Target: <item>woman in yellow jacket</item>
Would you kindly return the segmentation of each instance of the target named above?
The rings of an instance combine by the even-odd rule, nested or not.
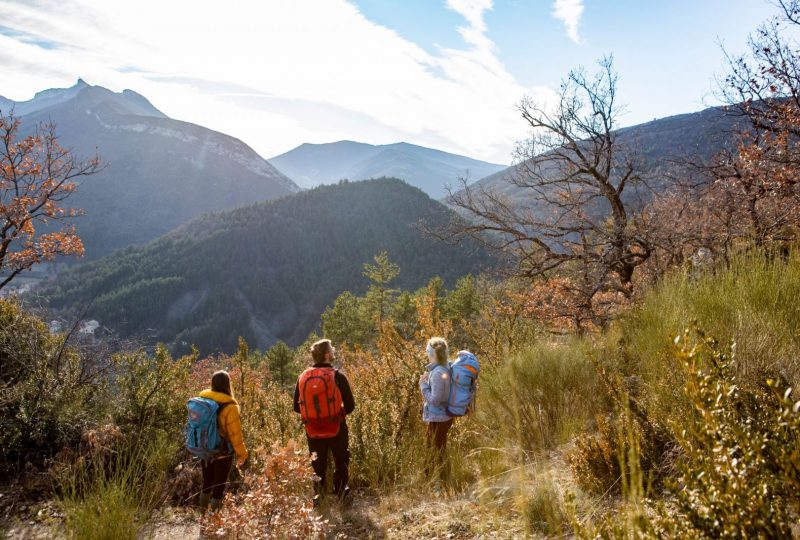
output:
[[[200,397],[211,399],[217,402],[220,406],[217,419],[220,436],[226,441],[235,454],[238,464],[242,465],[248,456],[248,452],[244,444],[241,425],[239,406],[233,396],[229,374],[225,371],[218,371],[213,374],[211,381],[211,388],[201,391]],[[211,510],[215,511],[220,508],[233,462],[233,454],[227,453],[211,461],[202,465],[203,485],[199,503],[201,512],[205,513],[210,504]]]

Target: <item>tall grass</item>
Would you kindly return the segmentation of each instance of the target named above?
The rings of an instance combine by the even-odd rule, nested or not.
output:
[[[534,344],[528,349],[512,356],[498,369],[487,372],[481,379],[478,397],[478,417],[484,433],[488,434],[492,443],[505,447],[517,447],[525,453],[549,449],[567,442],[574,434],[586,429],[600,405],[597,376],[588,355],[588,342],[575,338],[561,344]]]
[[[795,249],[787,260],[766,257],[763,253],[755,251],[735,257],[728,268],[720,268],[697,275],[686,273],[674,273],[645,295],[640,305],[616,324],[616,328],[606,337],[604,347],[605,363],[623,374],[640,376],[648,390],[651,410],[665,422],[688,415],[687,402],[682,392],[683,378],[671,350],[671,341],[685,329],[699,326],[722,343],[735,343],[737,362],[735,368],[743,383],[779,376],[796,386],[800,381],[800,301],[800,253]]]
[[[688,479],[700,472],[700,459],[686,462],[686,440],[696,445],[698,457],[713,454],[706,441],[717,441],[711,434],[704,439],[696,434],[709,424],[698,418],[698,406],[691,372],[685,369],[673,343],[688,328],[699,327],[719,340],[721,348],[734,344],[735,360],[730,363],[731,376],[743,396],[762,396],[766,379],[775,380],[778,387],[797,386],[800,380],[800,255],[796,251],[786,260],[771,258],[755,251],[735,257],[728,266],[695,274],[676,271],[644,294],[638,305],[598,335],[549,343],[533,342],[482,376],[479,403],[479,417],[485,450],[481,454],[482,485],[500,477],[513,482],[514,470],[548,456],[544,452],[572,440],[567,453],[578,485],[606,498],[618,496],[619,511],[596,530],[591,522],[577,523],[575,532],[581,537],[594,537],[593,531],[604,530],[609,537],[631,537],[674,529],[668,510],[656,521],[648,520],[647,515],[663,509],[649,499],[662,499],[679,476],[684,487],[692,484]],[[519,474],[519,485],[508,488],[513,492],[530,486],[521,511],[531,531],[544,529],[550,509],[547,485],[531,486],[527,476]],[[747,413],[739,403],[740,419],[705,432],[716,434],[749,423],[758,434],[760,417]],[[707,488],[732,501],[738,501],[730,488],[720,482]],[[745,402],[748,408],[767,401],[762,398]],[[735,516],[741,505],[731,503],[730,515]],[[689,516],[693,502],[681,508]],[[704,494],[702,481],[697,482],[699,493]],[[725,451],[736,457],[734,446]],[[747,447],[743,438],[738,448]]]
[[[105,449],[80,457],[60,472],[61,493],[60,506],[64,515],[64,525],[68,537],[76,539],[136,539],[145,531],[150,514],[163,501],[165,482],[175,450],[175,442],[162,438],[143,444],[128,446],[118,452]]]

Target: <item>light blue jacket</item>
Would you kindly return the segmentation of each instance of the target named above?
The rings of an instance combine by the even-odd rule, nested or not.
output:
[[[442,422],[452,419],[447,413],[446,408],[450,392],[450,372],[448,367],[435,363],[431,363],[426,366],[429,373],[428,381],[420,381],[419,386],[425,401],[423,409],[423,422]]]

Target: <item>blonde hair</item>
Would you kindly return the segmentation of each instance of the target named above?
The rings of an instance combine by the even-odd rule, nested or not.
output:
[[[441,365],[446,365],[448,361],[448,345],[444,338],[438,337],[434,337],[428,340],[427,349],[428,355],[431,360]]]

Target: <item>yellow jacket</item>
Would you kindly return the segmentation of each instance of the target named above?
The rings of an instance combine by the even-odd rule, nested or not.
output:
[[[231,403],[232,404],[222,408],[218,414],[218,426],[220,431],[220,435],[231,444],[237,457],[243,460],[247,458],[248,452],[244,444],[241,426],[240,413],[239,405],[234,398],[224,393],[207,389],[200,392],[200,397],[214,400],[219,404]]]

